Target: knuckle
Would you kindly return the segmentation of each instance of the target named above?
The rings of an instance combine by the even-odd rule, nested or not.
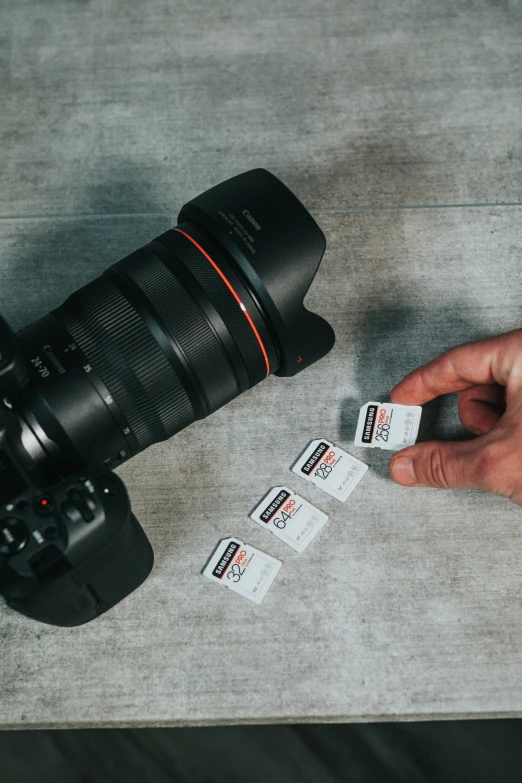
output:
[[[442,489],[448,489],[451,485],[449,478],[448,469],[445,463],[442,451],[441,449],[436,447],[431,450],[428,461],[427,460],[426,470],[428,482],[435,487]]]

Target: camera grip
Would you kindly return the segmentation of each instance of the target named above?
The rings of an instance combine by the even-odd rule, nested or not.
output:
[[[133,514],[129,513],[128,518],[116,535],[100,550],[92,553],[87,561],[66,571],[62,575],[43,585],[36,591],[25,597],[5,597],[11,607],[30,618],[53,625],[69,627],[81,625],[99,616],[119,602],[143,583],[153,567],[154,556],[152,548],[141,526]]]

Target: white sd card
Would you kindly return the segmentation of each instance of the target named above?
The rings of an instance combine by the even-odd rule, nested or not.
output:
[[[415,443],[418,433],[422,410],[421,406],[408,406],[391,403],[369,402],[360,409],[360,411],[354,444],[360,446],[397,451]]]
[[[262,601],[282,564],[280,561],[234,538],[228,538],[221,541],[203,572],[204,576],[225,586],[258,604]]]
[[[271,490],[251,515],[252,519],[270,531],[298,552],[302,552],[317,534],[328,520],[328,516],[316,508],[307,501],[286,487],[277,487]]]
[[[306,479],[322,489],[335,498],[344,502],[353,491],[368,469],[367,465],[325,440],[321,439],[312,442],[298,460],[292,469],[296,474]]]

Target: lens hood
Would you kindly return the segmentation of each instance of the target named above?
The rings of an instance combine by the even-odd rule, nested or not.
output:
[[[281,376],[293,376],[327,354],[335,343],[335,333],[328,322],[305,308],[304,299],[314,279],[326,246],[324,235],[305,207],[279,179],[265,169],[254,169],[234,177],[208,190],[188,203],[182,208],[178,218],[179,225],[188,224],[193,225],[220,245],[233,260],[240,275],[263,312],[279,353],[279,367],[275,374]]]

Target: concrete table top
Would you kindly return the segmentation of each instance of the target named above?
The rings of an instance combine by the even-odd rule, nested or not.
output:
[[[76,629],[61,629],[32,622],[0,605],[0,728],[170,725],[207,723],[382,720],[522,715],[522,510],[503,499],[470,490],[446,492],[402,489],[387,477],[388,454],[353,447],[358,408],[369,399],[384,399],[401,376],[453,345],[521,325],[521,77],[522,12],[519,4],[445,0],[431,5],[405,1],[339,0],[136,2],[6,0],[2,8],[0,107],[0,310],[17,328],[34,321],[113,262],[170,227],[183,202],[222,179],[256,166],[268,167],[295,191],[326,232],[328,250],[306,304],[333,322],[338,345],[326,359],[294,379],[271,378],[210,417],[127,463],[119,470],[156,553],[156,569],[141,588],[96,622]],[[232,534],[283,560],[283,568],[260,607],[203,579],[200,571],[218,540]],[[330,521],[304,554],[296,553],[248,519],[248,513],[269,487],[286,482],[330,515]],[[368,463],[371,469],[344,505],[288,472],[309,439],[325,436]],[[425,406],[420,438],[463,437],[453,397]]]

